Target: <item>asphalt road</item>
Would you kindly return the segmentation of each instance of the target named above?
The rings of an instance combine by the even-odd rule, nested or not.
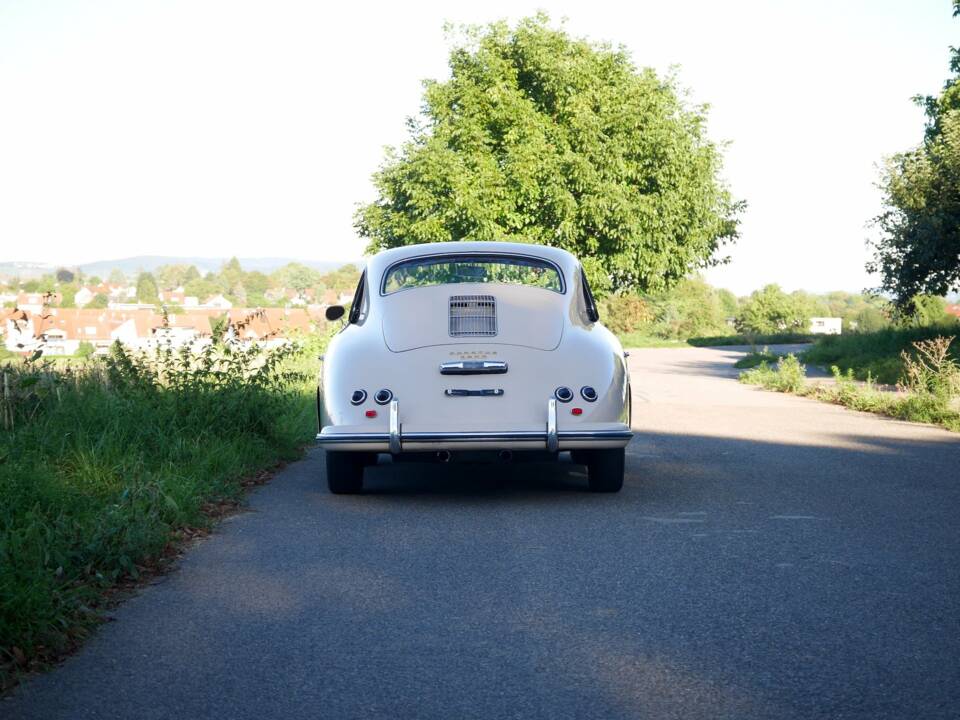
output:
[[[960,440],[957,435],[739,385],[733,378],[733,350],[659,349],[632,353],[636,437],[628,450],[628,480],[618,495],[590,495],[577,466],[378,467],[368,472],[369,495],[334,498],[324,488],[322,452],[312,452],[251,497],[251,507],[188,553],[180,568],[120,607],[79,654],[51,673],[33,678],[0,706],[3,718],[259,718],[551,718],[957,718],[960,711]]]

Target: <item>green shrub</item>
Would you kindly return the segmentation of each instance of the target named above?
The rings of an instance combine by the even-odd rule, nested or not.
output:
[[[601,301],[601,318],[605,326],[613,332],[619,335],[624,335],[633,333],[648,325],[653,319],[653,314],[648,304],[639,296],[631,294],[609,296]]]
[[[900,328],[886,328],[872,333],[853,333],[836,336],[824,336],[817,339],[813,347],[803,355],[806,363],[824,366],[836,365],[843,371],[852,370],[855,377],[862,380],[870,375],[879,382],[892,385],[899,381],[904,369],[902,355],[905,350],[912,355],[916,352],[914,343],[940,336],[956,335],[959,326],[954,321],[945,324],[926,327]],[[960,342],[953,340],[951,354],[955,359],[960,354]]]
[[[768,347],[765,346],[761,351],[749,353],[735,362],[734,367],[738,369],[745,369],[757,367],[762,363],[776,363],[782,356],[769,351]]]
[[[93,344],[87,341],[82,341],[79,345],[77,350],[74,354],[74,357],[85,359],[89,358],[95,354],[95,348]]]
[[[914,354],[904,352],[902,360],[905,370],[897,393],[879,391],[868,371],[865,383],[857,382],[853,369],[841,370],[836,364],[832,368],[835,383],[831,385],[817,384],[810,386],[804,382],[804,367],[792,355],[781,359],[775,369],[765,361],[755,368],[741,373],[740,382],[759,385],[767,389],[813,396],[817,399],[841,405],[856,410],[878,413],[905,420],[937,424],[955,431],[960,431],[960,414],[954,406],[960,391],[960,366],[948,353],[954,337],[939,337],[914,343]]]
[[[792,353],[779,359],[774,368],[764,361],[756,367],[740,374],[740,383],[759,385],[767,389],[783,392],[798,393],[804,389],[806,382],[805,368]]]

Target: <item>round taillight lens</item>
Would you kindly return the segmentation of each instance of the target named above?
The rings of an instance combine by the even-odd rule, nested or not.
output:
[[[589,402],[593,402],[597,400],[597,392],[593,387],[589,386],[583,386],[580,390],[581,395],[583,399]]]
[[[573,399],[573,391],[569,388],[565,386],[561,386],[555,389],[555,397],[558,401],[566,403]]]
[[[363,403],[367,398],[367,394],[365,390],[360,389],[353,391],[351,398],[351,403],[354,405],[359,405]]]
[[[388,389],[382,389],[378,390],[374,397],[375,401],[379,404],[384,405],[390,402],[393,397],[393,393]]]

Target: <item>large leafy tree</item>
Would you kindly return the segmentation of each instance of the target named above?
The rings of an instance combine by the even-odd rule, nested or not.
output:
[[[384,165],[373,175],[379,198],[358,210],[354,223],[372,251],[413,243],[468,240],[504,240],[548,244],[568,249],[582,258],[597,289],[660,291],[694,269],[716,262],[717,248],[737,236],[737,215],[743,205],[734,201],[719,177],[722,153],[705,135],[706,107],[686,104],[672,77],[660,78],[650,69],[637,70],[626,50],[571,37],[542,14],[511,27],[504,23],[468,29],[451,51],[449,81],[426,81],[421,117],[409,121],[410,139],[399,151],[389,150]]]
[[[887,159],[880,184],[884,195],[884,211],[873,220],[879,236],[873,242],[875,254],[867,268],[882,273],[881,290],[891,293],[900,309],[915,310],[914,297],[921,293],[941,295],[960,287],[960,49],[952,48],[951,69],[953,76],[948,79],[940,95],[914,98],[926,110],[927,122],[924,140],[918,147]],[[960,15],[960,0],[954,0],[954,16]]]
[[[809,327],[812,310],[808,297],[801,293],[787,295],[777,284],[770,284],[754,292],[741,304],[735,319],[735,325],[740,332],[766,334],[782,332],[805,332]]]

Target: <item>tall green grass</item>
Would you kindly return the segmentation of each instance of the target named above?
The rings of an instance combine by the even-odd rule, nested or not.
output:
[[[902,352],[914,353],[915,343],[943,336],[960,335],[960,323],[952,322],[944,324],[913,328],[891,328],[869,333],[857,333],[821,337],[804,355],[805,363],[826,366],[836,366],[844,373],[851,371],[856,379],[865,380],[869,376],[881,383],[896,384],[904,371]],[[954,358],[960,358],[960,341],[954,340],[950,352]]]
[[[77,643],[97,620],[103,591],[122,580],[137,577],[140,567],[158,559],[177,528],[205,526],[204,504],[239,497],[242,479],[281,460],[294,458],[313,432],[311,353],[290,346],[272,351],[213,345],[200,355],[166,350],[152,356],[132,355],[116,344],[109,358],[78,367],[28,364],[0,366],[0,688],[18,667],[36,658],[51,657]]]

